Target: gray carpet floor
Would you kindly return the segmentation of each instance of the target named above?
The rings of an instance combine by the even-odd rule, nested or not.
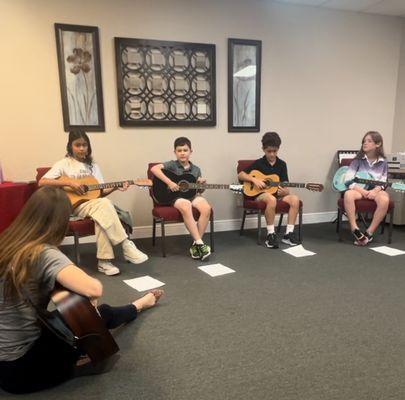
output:
[[[237,232],[216,233],[216,250],[208,263],[221,263],[234,269],[236,273],[213,278],[197,269],[203,263],[186,256],[191,241],[185,236],[168,238],[168,258],[161,258],[159,246],[152,249],[150,239],[137,241],[138,246],[151,256],[146,263],[136,266],[123,262],[118,248],[116,261],[122,272],[118,277],[107,277],[96,272],[95,247],[92,243],[82,246],[84,269],[104,283],[104,301],[116,306],[138,296],[135,290],[124,284],[121,280],[148,275],[165,282],[166,295],[157,307],[140,314],[138,320],[116,331],[114,335],[121,348],[120,357],[113,370],[103,375],[78,378],[51,390],[27,396],[31,399],[107,399],[180,400],[257,399],[294,400],[337,399],[342,400],[405,399],[405,256],[390,257],[353,245],[347,231],[346,242],[339,243],[332,223],[304,226],[304,247],[317,253],[313,257],[295,258],[279,250],[271,250],[256,244],[255,231],[248,231],[241,238]],[[405,228],[395,228],[392,246],[405,251]],[[386,244],[386,236],[379,236],[370,247]],[[5,399],[22,398],[2,393]],[[67,254],[72,254],[72,248],[65,247]]]

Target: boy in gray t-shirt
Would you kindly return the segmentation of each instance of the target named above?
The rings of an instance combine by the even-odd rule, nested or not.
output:
[[[197,259],[204,260],[208,258],[211,252],[210,247],[203,242],[202,238],[205,232],[211,213],[211,207],[207,200],[199,194],[191,200],[179,197],[172,205],[181,213],[186,227],[194,240],[190,249],[190,254],[193,259]],[[165,183],[172,192],[179,191],[179,187],[177,183],[172,181],[169,177],[164,174],[163,169],[170,171],[178,175],[186,173],[194,175],[197,179],[198,184],[207,182],[202,178],[200,168],[190,162],[190,158],[192,151],[191,143],[189,139],[185,137],[178,137],[174,143],[174,152],[176,160],[166,162],[162,164],[158,164],[152,167],[151,171],[154,175]],[[193,214],[193,207],[199,211],[199,218],[196,223]]]

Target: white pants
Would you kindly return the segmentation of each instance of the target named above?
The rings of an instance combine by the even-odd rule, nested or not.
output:
[[[114,259],[113,245],[116,245],[123,242],[127,238],[127,234],[122,226],[112,202],[107,198],[100,198],[98,199],[90,200],[78,206],[74,211],[74,215],[78,216],[82,218],[89,217],[93,219],[95,223],[95,231],[97,247],[97,259]]]

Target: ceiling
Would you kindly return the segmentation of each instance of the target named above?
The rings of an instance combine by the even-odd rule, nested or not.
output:
[[[327,8],[331,9],[353,11],[363,12],[375,14],[405,17],[405,0],[276,0],[277,2],[290,4],[314,6]]]

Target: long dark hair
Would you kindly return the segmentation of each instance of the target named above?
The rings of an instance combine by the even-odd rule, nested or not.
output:
[[[89,138],[85,131],[76,130],[78,131],[73,131],[69,132],[69,137],[68,142],[66,148],[67,152],[66,156],[69,157],[67,156],[73,157],[73,153],[72,146],[73,141],[83,138],[87,143],[88,147],[88,153],[84,162],[90,166],[90,168],[92,167],[93,163],[92,150]]]
[[[383,140],[382,136],[379,132],[375,131],[369,131],[363,136],[362,141],[362,145],[360,149],[355,158],[360,159],[362,159],[365,155],[364,151],[363,150],[363,145],[364,141],[367,136],[370,136],[374,143],[378,145],[379,143],[380,145],[376,150],[376,156],[385,158],[385,155],[383,145]]]
[[[0,278],[4,278],[5,297],[10,298],[17,294],[30,277],[36,262],[45,244],[54,245],[59,245],[65,236],[68,226],[69,218],[71,211],[71,204],[65,192],[60,188],[49,186],[44,186],[35,191],[11,225],[0,235]]]

